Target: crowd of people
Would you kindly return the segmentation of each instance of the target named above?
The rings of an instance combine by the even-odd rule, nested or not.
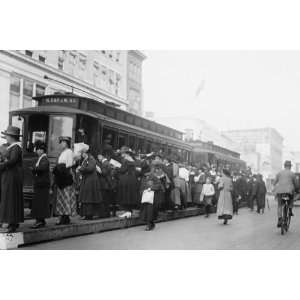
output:
[[[229,167],[219,168],[213,164],[204,164],[196,166],[180,161],[176,155],[165,155],[160,152],[144,154],[137,154],[125,145],[115,152],[109,138],[105,139],[101,153],[96,156],[91,155],[89,146],[84,141],[73,145],[70,137],[62,136],[56,141],[60,144],[61,152],[53,169],[50,171],[50,163],[47,154],[46,144],[41,141],[36,141],[34,146],[37,158],[32,168],[34,183],[34,196],[32,202],[31,215],[36,221],[32,228],[38,228],[46,226],[46,219],[53,215],[58,217],[57,225],[69,224],[73,216],[78,215],[87,220],[111,217],[130,218],[134,209],[140,209],[140,216],[146,225],[146,230],[153,230],[159,211],[180,210],[193,206],[204,207],[206,217],[210,216],[211,212],[216,211],[219,219],[225,224],[237,213],[241,203],[247,203],[252,211],[256,202],[258,213],[264,213],[266,193],[266,186],[261,175],[252,175],[250,169],[232,172]],[[1,133],[6,139],[6,143],[0,147],[1,200],[0,207],[0,223],[8,224],[6,231],[15,233],[20,223],[24,222],[22,148],[19,141],[20,131],[18,127],[9,126],[6,131]]]

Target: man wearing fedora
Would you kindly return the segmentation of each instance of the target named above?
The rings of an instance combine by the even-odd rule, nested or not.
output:
[[[5,137],[7,142],[7,154],[5,160],[0,163],[0,170],[2,174],[1,179],[1,193],[0,216],[0,223],[6,223],[8,226],[6,231],[10,233],[15,232],[20,223],[24,221],[24,212],[23,189],[23,179],[22,156],[22,148],[19,139],[21,135],[19,127],[10,126],[2,133]]]

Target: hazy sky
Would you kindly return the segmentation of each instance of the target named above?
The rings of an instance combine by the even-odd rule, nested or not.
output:
[[[244,128],[275,127],[285,139],[285,144],[292,150],[300,150],[300,133],[298,129],[300,122],[300,51],[145,51],[147,58],[144,63],[143,72],[144,99],[145,103],[144,107],[145,111],[152,111],[159,116],[195,115],[221,130]],[[203,87],[197,97],[195,93]]]

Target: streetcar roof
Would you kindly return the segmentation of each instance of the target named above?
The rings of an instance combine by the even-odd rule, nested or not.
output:
[[[44,106],[30,107],[16,110],[9,112],[13,115],[32,114],[79,114],[88,116],[94,118],[109,122],[112,127],[119,125],[118,129],[119,128],[124,128],[133,129],[141,134],[146,133],[154,137],[158,137],[164,141],[168,137],[168,142],[178,146],[183,147],[187,150],[191,150],[193,148],[184,142],[173,137],[167,136],[145,129],[123,122],[117,120],[100,114],[74,108],[70,107],[61,106],[55,105],[50,105],[48,106]]]
[[[70,107],[57,106],[53,105],[49,106],[41,106],[24,108],[16,110],[9,112],[13,115],[23,114],[40,113],[45,113],[49,114],[54,113],[73,114],[81,114],[86,115],[92,117],[97,117],[96,114]]]

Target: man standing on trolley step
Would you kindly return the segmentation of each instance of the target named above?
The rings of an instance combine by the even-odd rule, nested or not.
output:
[[[281,227],[282,218],[281,220],[282,212],[282,204],[281,195],[284,194],[288,194],[290,198],[289,205],[290,211],[290,215],[293,216],[292,210],[293,206],[293,199],[296,183],[296,179],[295,174],[291,171],[291,167],[292,167],[291,161],[285,161],[284,166],[284,170],[280,171],[276,176],[274,184],[275,188],[274,192],[278,202],[278,222],[277,227]]]

